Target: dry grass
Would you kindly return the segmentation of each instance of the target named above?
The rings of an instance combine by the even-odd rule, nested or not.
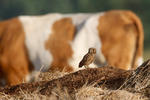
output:
[[[100,88],[93,87],[89,86],[90,87],[84,87],[77,92],[76,95],[76,99],[79,100],[146,100],[146,98],[144,98],[139,94],[135,94],[128,92],[124,90],[103,90]]]
[[[150,95],[150,59],[148,62],[142,65],[135,70],[130,77],[128,77],[126,81],[124,83],[119,89],[115,90],[111,90],[106,88],[94,87],[96,85],[94,84],[87,85],[86,83],[80,88],[73,93],[71,94],[69,94],[68,89],[64,87],[62,88],[61,89],[61,85],[57,84],[58,85],[54,88],[53,88],[50,96],[42,95],[39,93],[39,89],[38,86],[34,92],[32,92],[32,93],[26,90],[24,90],[24,91],[20,89],[19,93],[14,95],[8,95],[1,92],[0,93],[0,100],[41,100],[150,100],[149,93]],[[51,72],[39,72],[35,78],[34,82],[35,81],[48,81],[62,77],[67,74],[69,74],[70,73],[62,72],[54,72],[56,73],[49,71]]]
[[[87,86],[86,83],[83,87],[78,90],[76,90],[75,94],[68,94],[67,90],[65,87],[63,91],[58,87],[53,89],[52,94],[51,96],[47,96],[39,94],[38,91],[38,90],[32,93],[30,93],[27,91],[22,91],[18,94],[12,96],[4,94],[5,93],[0,93],[0,99],[3,100],[36,100],[148,100],[148,98],[143,97],[143,95],[135,93],[131,93],[125,90],[104,90],[100,88],[92,86]],[[55,79],[63,76],[69,73],[61,72],[54,72],[56,73],[48,72],[41,72],[38,77],[36,81],[42,81]]]
[[[50,71],[51,72],[40,72],[40,73],[35,81],[48,81],[59,78],[67,74],[68,74],[70,73],[56,71],[55,73]]]
[[[77,91],[74,95],[69,95],[66,90],[62,92],[59,88],[55,88],[53,91],[51,96],[45,96],[40,94],[39,95],[37,91],[33,92],[35,93],[30,93],[26,91],[22,91],[19,95],[14,95],[12,96],[1,93],[0,92],[0,96],[1,100],[148,100],[148,98],[145,98],[140,95],[141,94],[136,94],[128,92],[124,90],[102,90],[101,88],[97,88],[92,86],[85,86],[83,87]]]
[[[22,91],[22,93],[18,94],[12,96],[1,93],[0,94],[0,99],[3,100],[56,100],[58,99],[54,96],[48,96],[50,97],[42,95],[35,92],[34,93],[30,93],[26,91],[27,92],[23,91],[25,92]]]

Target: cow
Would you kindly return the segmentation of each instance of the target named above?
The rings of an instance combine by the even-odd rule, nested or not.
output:
[[[92,47],[96,48],[96,56],[94,64],[91,64],[90,67],[98,67],[106,63],[113,66],[126,70],[134,69],[142,63],[143,44],[143,40],[144,36],[142,24],[139,18],[132,11],[124,10],[111,10],[106,12],[94,13],[85,13],[69,14],[65,14],[55,13],[37,16],[20,16],[6,20],[0,22],[0,78],[5,81],[9,85],[15,85],[20,83],[29,81],[33,72],[41,70],[40,69],[42,65],[44,70],[61,71],[65,71],[70,72],[78,70],[78,65],[82,58],[85,53],[86,55],[88,48]]]

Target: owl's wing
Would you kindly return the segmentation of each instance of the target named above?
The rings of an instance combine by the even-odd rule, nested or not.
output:
[[[79,64],[79,67],[81,67],[86,64],[92,61],[92,57],[88,54],[86,54],[83,58]]]
[[[88,54],[87,54],[83,57],[83,61],[86,62],[90,60],[91,58],[92,57]]]
[[[85,61],[86,59],[86,64],[88,64],[92,63],[93,59],[94,60],[93,56],[88,54],[89,55],[86,55],[85,59],[86,57]]]

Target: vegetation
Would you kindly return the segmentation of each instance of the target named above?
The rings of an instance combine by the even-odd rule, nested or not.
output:
[[[23,100],[21,99],[28,100],[80,100],[149,100],[150,98],[150,59],[146,61],[140,66],[135,70],[133,70],[127,71],[108,66],[103,67],[99,68],[91,68],[80,70],[76,72],[72,73],[62,72],[55,72],[55,73],[50,71],[48,72],[40,72],[32,83],[24,83],[19,85],[13,86],[9,86],[2,88],[0,88],[0,99],[5,100]]]

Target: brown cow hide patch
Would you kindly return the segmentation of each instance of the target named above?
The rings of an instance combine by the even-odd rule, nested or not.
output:
[[[68,64],[68,60],[72,55],[73,53],[70,43],[73,39],[73,38],[75,31],[75,27],[72,22],[72,19],[70,18],[63,18],[59,20],[54,23],[52,29],[52,33],[49,37],[49,38],[46,43],[45,45],[47,50],[48,49],[52,55],[53,59],[50,70],[58,70],[62,71],[63,70],[68,71],[72,71],[73,69]]]
[[[7,83],[11,85],[15,85],[16,84],[21,83],[26,80],[26,75],[30,74],[29,73],[30,68],[29,67],[31,64],[28,58],[28,57],[24,41],[25,41],[25,34],[21,23],[18,18],[14,18],[9,20],[1,22],[0,23],[0,62],[1,76],[3,76],[6,80]]]

